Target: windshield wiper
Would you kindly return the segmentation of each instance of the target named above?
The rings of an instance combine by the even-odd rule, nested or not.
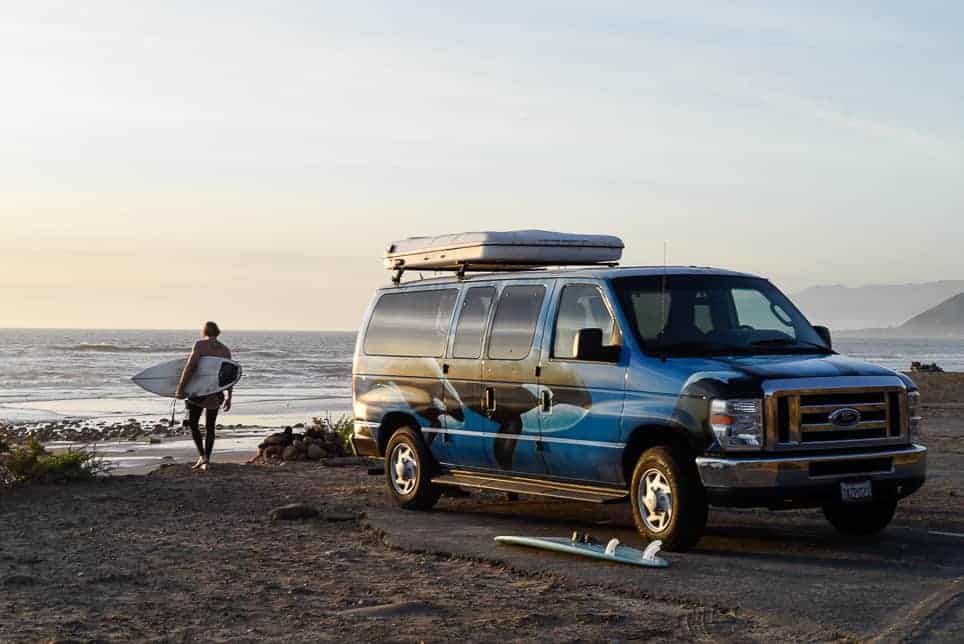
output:
[[[832,351],[826,347],[816,343],[788,338],[770,338],[751,342],[749,346],[760,347],[764,347],[768,346],[777,347],[789,347],[795,345],[802,345],[806,347],[816,348],[824,352],[832,353]]]

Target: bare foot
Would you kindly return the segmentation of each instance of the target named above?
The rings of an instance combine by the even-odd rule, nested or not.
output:
[[[208,471],[209,467],[209,461],[205,461],[200,465],[199,469],[204,472]]]
[[[205,460],[203,456],[198,458],[197,462],[192,466],[192,469],[198,469],[202,467],[203,464],[204,466]]]

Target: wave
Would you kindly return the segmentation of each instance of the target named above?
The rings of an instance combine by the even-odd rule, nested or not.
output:
[[[274,350],[248,350],[240,349],[235,351],[238,360],[248,357],[282,358],[285,358],[292,354],[286,351]]]
[[[76,345],[55,347],[56,350],[71,352],[92,352],[115,353],[189,353],[191,347],[177,346],[143,346],[117,345],[106,343],[82,343]]]

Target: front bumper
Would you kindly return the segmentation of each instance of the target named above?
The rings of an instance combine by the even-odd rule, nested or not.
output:
[[[875,497],[891,496],[900,498],[911,494],[921,487],[925,479],[927,449],[919,444],[906,447],[841,454],[767,457],[697,457],[696,464],[710,503],[719,506],[810,507],[840,500],[840,481],[871,480]]]

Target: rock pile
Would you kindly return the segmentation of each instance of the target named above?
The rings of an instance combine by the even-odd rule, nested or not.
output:
[[[911,372],[920,373],[943,373],[945,370],[935,363],[923,363],[919,361],[913,361],[911,364]]]
[[[315,426],[307,429],[302,433],[295,433],[290,425],[282,431],[268,436],[258,447],[258,453],[250,462],[318,460],[325,458],[342,457],[348,454],[338,434],[329,427],[323,426]]]
[[[125,440],[134,441],[150,441],[152,437],[156,439],[177,437],[189,434],[189,429],[180,423],[170,426],[168,417],[155,420],[141,420],[130,418],[125,420],[110,421],[79,419],[66,419],[51,422],[23,423],[14,425],[0,426],[0,438],[5,437],[14,442],[24,442],[30,440],[36,440],[42,443],[57,441],[88,443]],[[218,429],[241,429],[241,425],[218,425]]]

